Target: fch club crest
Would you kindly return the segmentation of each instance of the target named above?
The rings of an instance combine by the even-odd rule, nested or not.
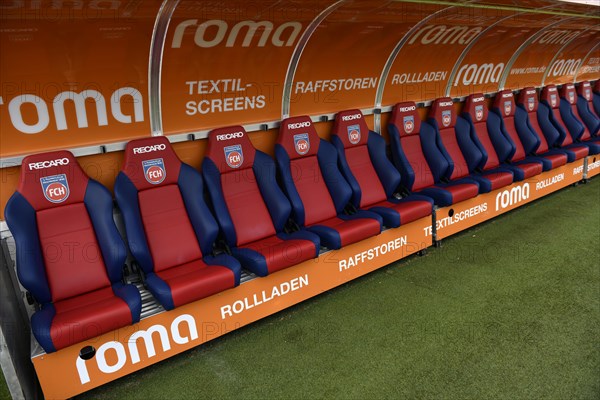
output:
[[[403,119],[403,124],[405,132],[408,134],[412,133],[414,129],[414,116],[410,115],[412,116],[405,116]]]
[[[142,161],[143,169],[145,178],[149,183],[154,184],[158,184],[164,181],[166,174],[166,170],[164,164],[163,158],[157,158],[159,159],[147,160]]]
[[[569,92],[568,94],[570,103],[573,104],[574,104],[575,97],[574,92]]]
[[[242,165],[243,161],[243,151],[241,145],[231,145],[224,148],[225,159],[228,166],[232,168],[238,168]]]
[[[442,123],[444,127],[448,127],[451,123],[451,110],[444,110],[446,111],[442,111]]]
[[[550,96],[551,106],[554,107],[556,106],[556,102],[557,102],[556,98],[556,94],[551,94]]]
[[[42,177],[40,180],[44,195],[47,200],[53,203],[60,203],[64,201],[68,198],[70,192],[67,179],[65,174],[55,175],[46,177]]]
[[[484,105],[477,105],[475,108],[475,113],[476,119],[477,121],[481,121],[483,118],[484,113],[483,106]]]
[[[505,101],[504,104],[504,112],[506,116],[510,115],[510,114],[512,110],[512,102],[510,101]]]
[[[528,109],[529,111],[533,111],[535,106],[535,99],[533,97],[529,97],[531,98],[528,98]]]
[[[361,137],[360,126],[358,125],[351,125],[347,127],[348,135],[349,140],[351,144],[358,144],[360,141]]]
[[[309,137],[307,133],[303,133],[301,134],[297,134],[293,136],[294,140],[294,144],[296,152],[300,155],[304,155],[307,154],[310,149],[310,144]]]

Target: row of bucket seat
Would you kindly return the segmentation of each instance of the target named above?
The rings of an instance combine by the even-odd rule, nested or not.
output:
[[[29,156],[22,161],[20,186],[7,205],[4,214],[17,246],[17,268],[19,280],[41,306],[31,318],[33,334],[46,352],[54,351],[140,320],[141,298],[137,288],[122,279],[128,248],[143,274],[144,284],[163,307],[168,310],[237,286],[243,268],[261,277],[319,256],[320,251],[337,249],[379,234],[384,228],[396,228],[432,214],[433,207],[450,205],[530,177],[599,151],[598,132],[600,124],[590,83],[543,88],[539,103],[536,89],[522,89],[516,102],[511,91],[502,91],[495,95],[490,111],[482,93],[468,96],[459,116],[451,98],[436,99],[432,104],[427,121],[422,121],[414,102],[395,105],[388,125],[391,159],[387,155],[385,138],[370,131],[360,110],[348,110],[336,114],[330,142],[319,137],[310,117],[302,116],[282,120],[273,157],[255,148],[241,125],[212,130],[200,171],[180,161],[166,137],[136,139],[127,144],[122,169],[115,182],[115,196],[125,224],[127,246],[113,220],[113,200],[108,190],[85,174],[70,151],[60,151]]]

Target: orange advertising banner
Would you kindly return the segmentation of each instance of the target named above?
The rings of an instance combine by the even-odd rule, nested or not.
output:
[[[162,117],[164,134],[170,134],[202,130],[234,124],[246,124],[279,120],[281,116],[283,87],[290,60],[298,42],[312,20],[334,0],[328,0],[306,2],[286,1],[262,1],[250,3],[243,1],[228,2],[225,8],[221,2],[184,1],[180,2],[172,17],[166,39],[162,67]]]
[[[481,194],[476,197],[457,204],[436,210],[436,239],[440,240],[519,207],[549,194],[555,191],[583,180],[584,164],[585,159],[581,159],[538,175],[521,182],[516,182],[509,186],[485,194]]]
[[[440,9],[439,5],[423,5],[417,8],[412,4],[394,2],[383,5],[381,1],[371,0],[344,4],[327,17],[311,37],[304,49],[294,77],[291,96],[291,115],[328,113],[351,108],[366,108],[373,107],[381,73],[391,52],[409,29],[432,13]]]
[[[450,97],[460,97],[475,93],[490,93],[498,91],[501,76],[508,66],[509,61],[513,55],[526,40],[535,33],[546,26],[552,18],[542,14],[523,14],[519,13],[504,20],[500,20],[497,25],[492,26],[475,41],[460,64],[455,66],[456,74],[450,84]]]
[[[513,64],[505,84],[505,88],[515,89],[530,86],[541,86],[542,80],[556,53],[560,51],[564,46],[577,39],[589,26],[590,20],[582,19],[578,19],[576,23],[571,22],[557,25],[549,29],[546,29],[539,35],[526,47]],[[565,75],[571,75],[572,64],[556,63],[551,74],[554,78]],[[592,22],[596,24],[597,20]]]
[[[0,62],[0,157],[106,143],[150,134],[148,111],[148,67],[149,49],[155,18],[161,1],[131,1],[94,1],[60,2],[40,1],[2,2],[0,17],[0,47],[2,51]]]
[[[201,300],[144,319],[137,324],[114,331],[53,353],[36,356],[32,360],[46,398],[67,398],[101,385],[192,348],[321,293],[430,246],[432,236],[425,236],[425,232],[431,229],[432,217],[424,217],[405,226],[387,230],[377,236],[345,247],[339,250],[323,253],[317,258],[277,272],[266,277],[253,279],[237,287]],[[91,359],[85,360],[79,357],[80,351],[84,346],[93,346],[96,354]]]
[[[409,37],[397,56],[392,66],[386,82],[382,105],[392,105],[398,102],[411,100],[415,101],[430,100],[444,96],[447,84],[451,78],[450,74],[457,60],[462,53],[482,32],[486,27],[507,16],[515,13],[511,11],[499,10],[488,8],[475,8],[451,7],[425,23],[419,25],[417,30]],[[468,73],[464,70],[459,70],[460,76],[457,77],[463,85],[470,85],[479,73]],[[492,67],[480,84],[495,83],[498,74]],[[477,58],[472,61],[479,68],[485,68],[488,54],[478,54]]]
[[[557,85],[567,83],[572,83],[586,58],[589,55],[594,58],[593,49],[600,46],[600,31],[594,29],[582,33],[574,42],[570,43],[567,47],[557,54],[555,59],[549,67],[544,84],[553,84]],[[600,74],[600,69],[596,69],[596,73],[592,79],[596,79]],[[596,56],[600,56],[600,50],[597,50]]]

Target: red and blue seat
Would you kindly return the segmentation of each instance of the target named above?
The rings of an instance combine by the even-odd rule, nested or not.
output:
[[[42,307],[31,316],[31,326],[34,336],[45,351],[50,353],[110,331],[139,321],[141,310],[141,296],[135,285],[123,284],[123,269],[127,254],[126,247],[113,221],[113,199],[108,190],[85,174],[72,154],[66,150],[29,156],[23,159],[19,187],[7,203],[5,217],[16,243],[17,273],[21,283]]]
[[[392,160],[401,175],[401,186],[410,193],[418,193],[433,199],[437,206],[448,206],[477,196],[479,192],[479,184],[472,179],[464,178],[448,182],[447,177],[452,174],[453,168],[436,144],[436,131],[429,123],[422,123],[415,102],[403,102],[394,106],[388,127]]]
[[[116,180],[115,187],[116,198],[123,215],[130,250],[145,275],[146,286],[163,307],[168,310],[237,286],[240,281],[241,268],[237,260],[225,254],[213,255],[213,248],[219,229],[204,200],[204,186],[201,174],[192,167],[180,161],[166,137],[155,137],[130,141],[126,147],[123,167]]]
[[[338,249],[342,247],[379,234],[384,221],[380,215],[366,210],[348,208],[352,195],[352,190],[339,170],[337,153],[333,145],[319,137],[309,117],[301,116],[284,119],[281,123],[279,134],[275,148],[275,155],[284,190],[292,205],[292,217],[297,224],[320,236],[322,245],[330,249]]]
[[[600,117],[594,109],[593,98],[594,97],[591,85],[589,81],[582,81],[577,87],[577,107],[580,118],[584,122],[592,136],[597,136],[600,130]]]
[[[581,118],[577,104],[578,98],[575,87],[572,83],[562,85],[559,92],[561,97],[559,110],[565,125],[574,141],[586,145],[589,149],[589,155],[595,155],[600,153],[600,137],[596,137],[598,126],[594,126],[593,137],[590,133],[590,131]]]
[[[213,130],[209,133],[207,150],[202,165],[202,170],[215,214],[225,240],[233,256],[239,260],[244,268],[261,277],[318,256],[320,245],[319,236],[305,230],[292,231],[289,226],[289,218],[293,208],[277,184],[275,163],[270,156],[254,148],[245,131],[240,125]]]
[[[510,163],[511,167],[515,173],[515,180],[520,181],[542,173],[544,168],[551,169],[551,163],[544,163],[544,159],[533,156],[538,144],[538,139],[535,139],[530,132],[524,130],[520,133],[529,140],[522,141],[516,125],[515,116],[517,109],[512,91],[508,90],[504,90],[497,93],[494,99],[491,111],[497,115],[500,119],[500,125],[488,124],[488,127],[493,135],[497,135],[498,128],[508,144],[508,152],[498,147],[497,151],[508,155],[506,162]],[[503,145],[498,142],[503,148]]]
[[[537,142],[535,153],[541,159],[544,164],[544,170],[552,169],[564,165],[568,162],[568,156],[566,151],[554,148],[555,144],[558,140],[559,136],[557,131],[544,132],[541,128],[538,119],[538,109],[539,103],[536,89],[532,87],[528,87],[521,90],[517,102],[517,108],[515,112],[515,123],[522,141],[532,141]]]
[[[548,85],[542,89],[540,96],[540,101],[538,107],[538,121],[543,133],[547,138],[558,137],[555,145],[567,153],[568,158],[568,162],[570,162],[584,158],[589,154],[589,149],[587,146],[574,142],[572,137],[565,125],[560,112],[560,100],[558,90],[555,85]]]
[[[511,170],[497,166],[486,170],[479,167],[485,166],[484,155],[480,147],[478,147],[472,138],[471,129],[476,129],[472,124],[472,120],[459,117],[458,118],[451,98],[447,97],[434,100],[430,110],[430,123],[436,130],[436,141],[441,152],[445,157],[450,166],[447,177],[450,181],[467,178],[476,181],[479,185],[479,193],[486,193],[511,184],[514,179],[514,174]],[[475,105],[475,122],[480,123],[477,119],[479,112],[483,112],[482,118],[486,117],[486,110],[480,109],[479,105]],[[480,173],[475,173],[476,169]]]
[[[432,214],[433,200],[429,197],[413,194],[402,198],[394,197],[401,181],[400,175],[386,155],[386,144],[384,138],[369,129],[360,110],[347,110],[336,114],[331,140],[338,153],[340,167],[343,174],[352,189],[351,203],[357,208],[366,209],[382,216],[385,226],[392,228],[403,225]]]

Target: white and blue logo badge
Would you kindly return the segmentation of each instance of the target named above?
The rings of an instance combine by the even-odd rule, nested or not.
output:
[[[535,98],[531,97],[529,97],[528,100],[528,109],[529,111],[533,111],[535,106]]]
[[[53,175],[55,176],[42,177],[40,180],[44,195],[47,200],[53,203],[60,203],[64,201],[68,198],[70,192],[68,182],[65,174]]]
[[[556,95],[557,94],[551,94],[550,97],[551,102],[551,106],[554,108],[555,107],[557,102]]]
[[[442,123],[444,127],[448,127],[451,123],[451,110],[444,110],[446,111],[442,111]]]
[[[507,116],[511,114],[512,108],[512,102],[510,101],[505,101],[504,104],[504,114]]]
[[[163,158],[157,158],[159,159],[147,160],[142,161],[144,175],[147,181],[152,184],[159,184],[165,180],[166,176],[166,170],[164,164]]]
[[[406,134],[409,134],[413,132],[415,126],[414,121],[414,116],[410,115],[411,116],[407,116],[403,117],[403,124],[404,130]]]
[[[297,134],[293,136],[294,140],[294,144],[296,152],[300,155],[304,155],[307,154],[310,149],[310,143],[308,133],[304,133],[300,134]]]
[[[349,140],[351,144],[357,144],[360,142],[361,138],[360,126],[358,124],[354,125],[351,125],[347,127],[348,135]]]
[[[224,148],[225,159],[228,166],[232,168],[238,168],[242,165],[243,161],[243,155],[242,146],[238,144],[239,145],[233,145],[225,147]]]
[[[586,88],[584,92],[585,92],[585,96],[586,100],[590,100],[591,98],[591,90],[588,88]]]
[[[575,93],[572,91],[571,90],[568,94],[570,103],[573,104],[575,99]]]
[[[483,118],[484,113],[483,106],[484,105],[479,105],[475,106],[475,113],[476,119],[477,121],[481,121]]]

